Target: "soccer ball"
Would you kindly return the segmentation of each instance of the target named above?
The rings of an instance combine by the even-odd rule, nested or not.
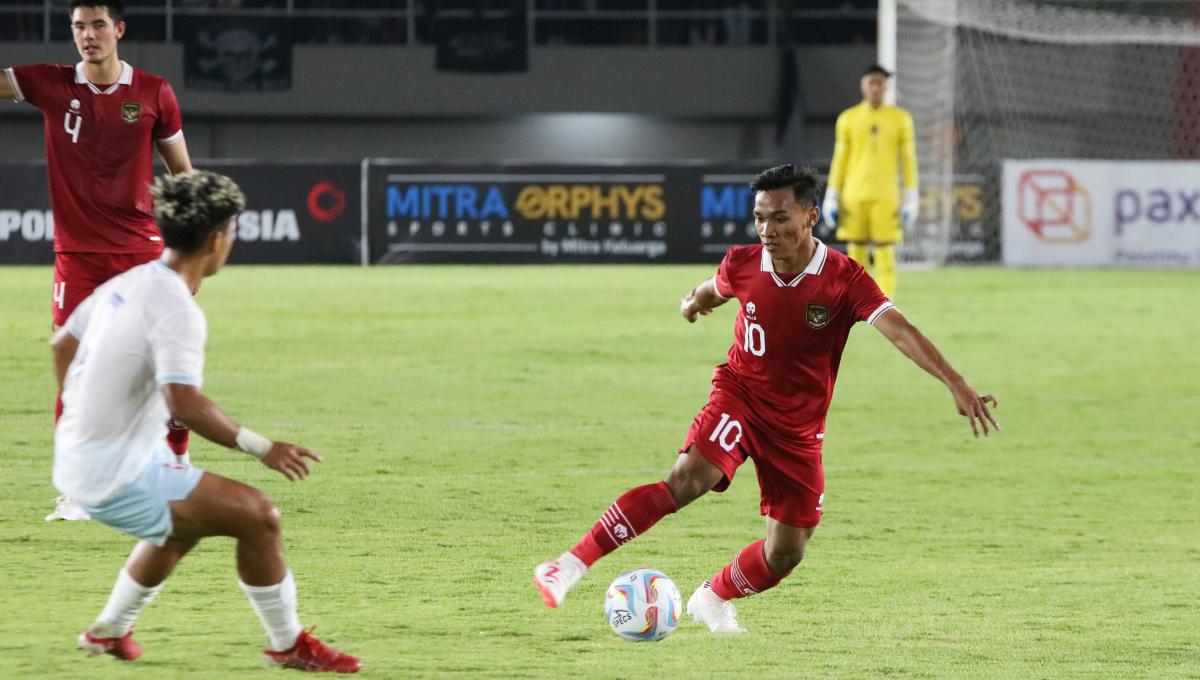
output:
[[[624,573],[617,577],[608,588],[605,598],[605,615],[613,631],[623,639],[636,642],[661,640],[674,631],[678,624],[681,611],[681,598],[679,590],[671,579],[661,572],[643,568]]]

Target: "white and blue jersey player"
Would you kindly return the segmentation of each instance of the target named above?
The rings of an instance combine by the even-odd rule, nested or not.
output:
[[[64,413],[56,428],[53,480],[56,488],[96,518],[117,529],[162,546],[173,529],[168,502],[185,499],[200,480],[203,471],[189,465],[179,465],[164,441],[169,414],[162,387],[176,384],[202,387],[207,320],[179,275],[159,259],[134,268],[104,283],[72,313],[64,328],[80,343],[65,377],[63,387]]]
[[[164,442],[168,417],[185,423],[196,433],[216,443],[250,453],[291,480],[308,476],[308,460],[322,461],[319,455],[291,443],[269,440],[238,425],[202,393],[207,320],[192,296],[205,277],[216,274],[225,263],[234,241],[235,217],[245,206],[245,198],[231,179],[201,170],[159,179],[153,188],[154,213],[166,247],[162,259],[137,266],[103,284],[79,306],[51,341],[57,378],[63,391],[64,412],[56,428],[53,484],[97,520],[140,539],[120,573],[103,611],[77,641],[90,654],[109,654],[129,662],[142,655],[142,647],[131,639],[134,619],[157,594],[179,561],[205,536],[230,536],[236,538],[239,582],[268,635],[264,658],[272,664],[307,671],[357,672],[360,660],[329,647],[302,629],[297,616],[295,581],[284,560],[278,508],[259,489],[179,462]]]

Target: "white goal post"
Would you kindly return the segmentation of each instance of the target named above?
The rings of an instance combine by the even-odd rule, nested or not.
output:
[[[914,116],[923,200],[922,216],[899,251],[905,263],[987,262],[999,260],[999,172],[1004,160],[1041,158],[1141,160],[1200,158],[1200,3],[1183,0],[879,0],[878,61],[895,72],[892,94]]]

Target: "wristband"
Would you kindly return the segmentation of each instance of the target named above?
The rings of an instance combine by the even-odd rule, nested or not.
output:
[[[244,427],[240,427],[235,438],[235,447],[239,450],[255,456],[260,459],[264,458],[270,450],[272,446],[272,442],[264,437],[251,431]]]

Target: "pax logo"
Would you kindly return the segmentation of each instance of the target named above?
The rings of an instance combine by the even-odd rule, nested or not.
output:
[[[1018,217],[1043,242],[1066,244],[1086,241],[1090,237],[1093,226],[1093,211],[1091,194],[1069,173],[1061,170],[1030,170],[1020,176],[1017,191]]]

